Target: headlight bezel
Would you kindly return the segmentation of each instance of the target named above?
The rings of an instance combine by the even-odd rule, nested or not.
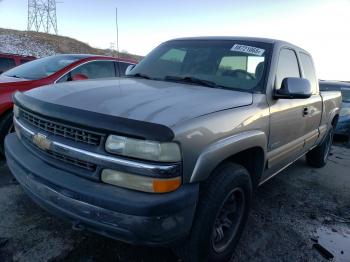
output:
[[[180,145],[176,142],[162,142],[147,140],[140,139],[117,135],[111,134],[106,139],[104,147],[106,151],[111,154],[116,155],[154,162],[167,163],[177,163],[182,161],[182,155]]]
[[[13,108],[13,113],[15,118],[19,118],[20,110],[20,108],[16,105],[14,103]]]

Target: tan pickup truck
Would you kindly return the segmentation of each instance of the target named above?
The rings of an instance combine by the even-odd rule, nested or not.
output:
[[[311,166],[320,167],[325,166],[331,147],[333,130],[337,122],[341,100],[340,92],[320,93],[312,58],[307,51],[288,43],[270,39],[226,37],[179,38],[165,42],[155,49],[137,65],[129,69],[126,78],[80,81],[49,86],[14,95],[14,121],[16,133],[6,136],[5,145],[7,162],[11,171],[33,200],[54,214],[71,220],[75,229],[86,229],[129,243],[158,246],[163,245],[171,246],[186,261],[229,261],[246,222],[254,190],[283,169],[304,155]]]

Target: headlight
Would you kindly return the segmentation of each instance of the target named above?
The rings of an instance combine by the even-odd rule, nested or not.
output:
[[[350,108],[341,108],[339,115],[341,116],[345,116],[349,115],[350,117]]]
[[[136,139],[113,135],[110,135],[107,139],[105,147],[107,152],[114,154],[147,160],[161,162],[177,162],[181,161],[181,154],[180,149],[178,144],[172,142],[164,143],[157,142],[145,140]]]
[[[17,119],[19,116],[19,110],[18,106],[14,105],[13,110],[14,115]]]

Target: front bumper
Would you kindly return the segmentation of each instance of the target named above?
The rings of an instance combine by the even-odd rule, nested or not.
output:
[[[166,245],[183,239],[190,231],[195,211],[199,188],[198,184],[192,184],[184,185],[174,192],[163,194],[152,194],[134,191],[116,187],[80,177],[50,165],[34,155],[21,143],[15,134],[9,134],[5,140],[5,150],[8,166],[13,174],[32,199],[41,206],[57,216],[69,219],[76,225],[109,237],[133,244],[156,245]]]

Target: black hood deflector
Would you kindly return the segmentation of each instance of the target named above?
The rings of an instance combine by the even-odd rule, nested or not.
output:
[[[109,134],[116,134],[143,139],[164,142],[173,140],[174,134],[172,130],[168,127],[163,125],[120,117],[108,115],[100,113],[64,106],[42,101],[26,95],[20,92],[16,92],[13,98],[15,104],[20,107],[33,113],[54,120],[58,120],[64,123],[79,127]]]

